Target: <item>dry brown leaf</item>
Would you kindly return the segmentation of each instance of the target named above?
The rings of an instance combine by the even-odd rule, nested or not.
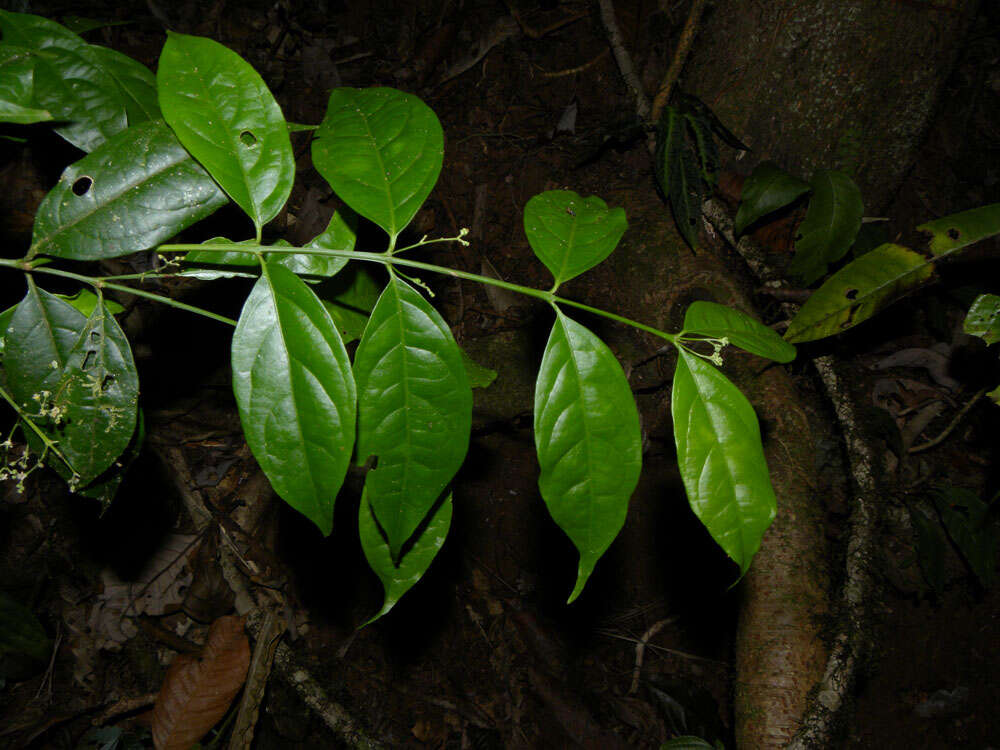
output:
[[[157,750],[187,750],[204,736],[224,715],[245,681],[250,661],[249,643],[244,630],[244,617],[225,616],[217,619],[210,628],[201,656],[178,655],[169,667],[153,710],[152,727],[154,743]]]

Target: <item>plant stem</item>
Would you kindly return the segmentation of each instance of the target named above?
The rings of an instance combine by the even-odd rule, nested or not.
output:
[[[360,251],[313,248],[266,246],[258,246],[243,244],[220,244],[211,245],[193,244],[169,244],[158,247],[157,252],[165,253],[198,251],[219,252],[242,252],[294,254],[301,254],[336,257],[418,269],[501,288],[550,303],[561,304],[579,309],[636,328],[673,343],[675,335],[622,316],[595,307],[558,296],[549,291],[528,287],[481,275],[386,254]],[[431,242],[422,242],[404,249],[408,250]]]
[[[41,266],[32,267],[29,263],[22,260],[0,259],[0,267],[8,267],[17,269],[30,274],[39,273],[72,279],[92,287],[96,290],[107,289],[112,289],[155,301],[230,325],[235,326],[236,321],[232,319],[195,306],[174,300],[168,297],[121,284],[111,282],[99,277],[92,277],[58,269]],[[154,274],[144,274],[149,276]]]

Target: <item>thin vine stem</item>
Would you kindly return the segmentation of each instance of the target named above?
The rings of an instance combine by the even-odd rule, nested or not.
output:
[[[39,273],[67,278],[78,281],[92,287],[99,292],[103,289],[112,289],[155,301],[232,326],[236,326],[236,321],[232,319],[195,306],[174,300],[168,297],[125,285],[112,282],[99,277],[93,277],[44,266],[33,266],[29,263],[22,260],[0,259],[0,267],[8,267],[17,269],[29,274]],[[148,273],[145,277],[152,277],[156,275]]]
[[[421,270],[497,287],[547,302],[576,308],[635,328],[674,343],[676,336],[656,328],[614,313],[579,302],[558,296],[550,291],[533,288],[473,273],[399,257],[398,253],[415,248],[433,241],[422,241],[413,245],[396,250],[397,255],[361,251],[312,248],[249,245],[245,244],[170,244],[159,246],[157,252],[166,253],[200,251],[224,253],[224,252],[302,254],[344,258],[382,264],[388,266],[399,266]]]

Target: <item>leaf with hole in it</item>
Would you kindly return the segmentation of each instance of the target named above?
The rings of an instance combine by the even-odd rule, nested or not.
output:
[[[332,531],[334,502],[350,463],[356,423],[356,390],[348,356],[332,319],[311,289],[289,270],[271,261],[265,262],[261,276],[245,303],[232,340],[233,388],[248,445],[276,492],[290,505],[315,523],[325,536]]]
[[[905,294],[927,281],[933,274],[933,268],[927,258],[905,247],[894,244],[886,244],[856,259],[835,273],[809,297],[789,325],[784,337],[790,343],[800,343],[819,339],[842,332],[867,319]]]
[[[679,232],[693,249],[697,249],[699,221],[702,215],[701,206],[704,195],[704,185],[699,158],[686,140],[686,119],[675,109],[669,106],[664,108],[658,128],[654,164],[659,186],[670,205]]]
[[[358,89],[344,87],[331,91],[326,113],[312,144],[313,164],[341,199],[359,214],[369,219],[386,231],[392,240],[408,225],[435,185],[443,162],[443,132],[435,113],[417,97],[389,88]]]
[[[754,410],[743,394],[719,371],[700,357],[680,348],[673,386],[671,404],[678,464],[691,508],[718,544],[739,567],[741,576],[746,572],[766,530],[775,517],[776,502],[763,451],[759,426]]]
[[[288,131],[280,108],[258,73],[235,52],[210,39],[170,32],[161,53],[157,75],[159,102],[165,119],[185,147],[253,221],[257,229],[275,217],[285,204],[293,184],[295,167]]]
[[[334,212],[325,230],[303,247],[307,248],[351,251],[355,248],[358,219],[357,214],[347,208],[342,208]],[[332,277],[341,271],[348,262],[347,258],[317,255],[295,254],[275,255],[278,263],[301,275],[316,277]]]
[[[217,723],[222,719],[245,682],[250,665],[251,657],[249,643],[244,630],[244,617],[224,616],[212,623],[204,647],[199,655],[179,654],[168,668],[152,711],[151,723],[155,747],[159,750],[187,750],[193,746]]]
[[[555,279],[554,288],[599,264],[614,250],[627,228],[627,223],[623,208],[610,209],[603,200],[595,196],[583,198],[573,191],[558,190],[544,192],[531,198],[524,208],[524,225],[528,240],[535,254],[547,267]]]
[[[731,344],[751,353],[782,363],[791,362],[796,356],[796,348],[786,341],[777,333],[753,318],[733,308],[707,301],[695,301],[687,309],[684,321],[683,334],[693,334],[716,339],[727,338]]]
[[[981,240],[1000,234],[1000,202],[951,215],[918,226],[917,229],[932,234],[929,249],[936,258],[940,258],[951,254]]]
[[[580,558],[576,583],[568,601],[572,602],[581,592],[598,560],[612,542],[624,523],[630,498],[637,484],[641,468],[641,437],[638,413],[626,377],[610,349],[590,331],[559,311],[544,353],[535,388],[534,411],[534,434],[540,469],[539,488],[551,516],[578,548]]]
[[[56,186],[47,195],[36,213],[31,252],[77,260],[92,260],[119,256],[151,248],[213,212],[226,203],[226,198],[213,181],[191,157],[163,121],[152,121],[129,128],[65,170]]]
[[[975,299],[966,316],[962,330],[967,334],[981,337],[989,346],[1000,341],[1000,296],[989,294],[982,294]]]
[[[389,612],[405,593],[420,580],[443,545],[449,531],[453,509],[452,494],[448,494],[429,515],[425,523],[416,533],[413,543],[401,556],[398,566],[394,564],[390,549],[377,524],[367,496],[363,492],[359,510],[359,534],[362,548],[369,565],[381,581],[384,589],[384,601],[381,609],[361,626],[370,624]]]
[[[799,227],[796,242],[796,253],[788,268],[789,273],[801,278],[807,287],[826,274],[828,265],[837,261],[845,255],[852,245],[861,227],[864,208],[859,188],[849,176],[836,170],[818,170],[813,176],[811,183],[812,193],[805,218]]]
[[[86,486],[104,472],[126,449],[134,436],[137,420],[139,382],[129,343],[109,310],[102,304],[94,309],[66,358],[66,362],[52,396],[53,407],[62,411],[61,422],[50,431],[57,441],[59,451],[76,473],[78,486]]]
[[[471,428],[472,394],[459,349],[445,321],[417,291],[397,277],[392,277],[376,304],[356,352],[354,366],[359,402],[357,461],[362,465],[374,456],[378,463],[366,476],[365,486],[373,511],[388,540],[392,558],[398,561],[401,549],[426,516],[457,471],[466,455]]]
[[[734,222],[734,235],[739,236],[751,225],[762,218],[789,205],[810,190],[810,185],[790,175],[772,162],[764,162],[756,166],[743,185],[740,203]]]

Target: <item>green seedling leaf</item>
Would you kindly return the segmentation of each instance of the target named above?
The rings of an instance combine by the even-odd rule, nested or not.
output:
[[[106,470],[127,448],[136,429],[139,385],[137,373],[128,341],[109,310],[100,304],[92,312],[69,353],[52,398],[53,406],[63,412],[63,417],[52,432],[58,442],[59,451],[76,473],[78,486],[86,486]]]
[[[162,119],[156,86],[156,78],[146,66],[130,57],[110,48],[90,44],[87,48],[89,58],[97,62],[116,82],[123,96],[129,127],[143,122]]]
[[[471,389],[484,389],[490,386],[496,379],[498,375],[497,371],[488,368],[481,365],[474,360],[462,349],[462,359],[469,381]]]
[[[73,295],[56,295],[66,301],[78,310],[85,316],[89,317],[97,306],[99,302],[98,296],[93,292],[86,288],[82,288]],[[114,315],[124,312],[124,307],[119,303],[112,300],[105,299],[104,303],[109,312]]]
[[[341,250],[349,251],[355,248],[358,218],[356,214],[349,209],[341,209],[334,212],[325,231],[308,243],[305,248]],[[312,255],[297,255],[285,254],[276,256],[278,263],[285,266],[297,274],[306,276],[331,277],[340,272],[348,262],[347,258]]]
[[[162,121],[151,121],[128,129],[65,170],[56,186],[45,197],[36,215],[31,252],[77,260],[93,260],[120,256],[153,247],[195,222],[209,215],[227,202],[225,196],[204,170],[195,162]]]
[[[929,246],[932,253],[936,258],[943,257],[989,237],[1000,234],[1000,203],[996,203],[948,216],[917,226],[918,230],[930,233],[932,237]]]
[[[694,334],[708,338],[720,339],[727,338],[731,344],[751,353],[782,363],[790,362],[796,357],[796,349],[774,331],[753,318],[733,308],[707,301],[696,301],[689,306],[686,312],[683,331],[681,335]]]
[[[29,278],[27,294],[16,307],[6,330],[3,365],[13,397],[21,407],[30,413],[37,413],[40,407],[41,394],[46,391],[51,395],[56,389],[70,353],[87,323],[88,317],[57,296],[38,288]]]
[[[576,192],[559,190],[541,193],[531,198],[524,208],[524,225],[528,240],[535,254],[546,266],[555,278],[554,289],[600,263],[615,249],[628,225],[623,208],[609,209],[606,203],[596,196],[581,198]]]
[[[325,536],[332,531],[334,501],[349,467],[356,426],[356,390],[348,356],[331,317],[311,289],[289,270],[269,260],[263,264],[263,272],[245,304],[232,341],[233,387],[247,443],[275,490],[287,503],[311,520]]]
[[[12,654],[27,656],[40,664],[48,661],[52,645],[41,624],[31,610],[3,593],[0,593],[0,657]]]
[[[991,587],[996,577],[996,563],[998,547],[997,528],[990,518],[991,503],[984,502],[977,494],[963,488],[946,485],[938,485],[933,488],[931,495],[949,536],[984,588]]]
[[[286,123],[279,106],[258,73],[236,53],[211,39],[168,32],[168,38],[161,53],[157,75],[160,106],[167,122],[188,151],[202,164],[221,187],[250,217],[258,230],[277,215],[286,202],[294,180],[295,165]]]
[[[860,228],[864,210],[859,188],[847,174],[833,170],[817,170],[811,181],[812,194],[804,221],[799,227],[796,243],[796,253],[789,266],[789,273],[802,278],[805,284],[809,286],[826,274],[828,265],[835,262],[844,256],[853,244]]]
[[[544,353],[536,384],[534,410],[534,434],[540,469],[539,488],[552,518],[571,539],[580,553],[577,581],[568,601],[572,602],[581,592],[597,562],[623,526],[629,501],[639,479],[642,455],[639,419],[632,393],[622,369],[609,348],[591,332],[559,311]]]
[[[398,561],[402,547],[424,519],[462,463],[467,450],[471,427],[472,395],[460,350],[444,320],[417,291],[394,275],[389,282],[373,310],[356,353],[354,367],[359,403],[357,458],[360,465],[374,457],[378,462],[366,477],[365,488],[376,517],[387,538],[393,560]]]
[[[934,274],[930,262],[923,256],[907,248],[894,244],[886,244],[856,259],[839,270],[811,295],[791,322],[785,334],[785,339],[793,344],[819,339],[842,332],[867,319],[905,294],[927,281]]]
[[[369,625],[390,611],[406,592],[420,580],[443,545],[449,531],[453,509],[452,494],[448,494],[431,513],[423,527],[417,531],[412,544],[401,556],[398,566],[394,564],[389,546],[377,524],[367,496],[363,492],[359,510],[359,531],[362,548],[369,565],[381,581],[384,589],[384,602],[380,610],[361,627]]]
[[[330,281],[324,283],[320,290],[321,299],[334,320],[345,342],[353,341],[361,338],[370,315],[385,285],[383,280],[369,264],[355,263],[350,265]]]
[[[744,184],[742,191],[741,200],[734,223],[734,233],[738,236],[758,220],[789,205],[810,190],[810,185],[790,175],[772,162],[763,162],[755,168]]]
[[[665,107],[657,132],[657,144],[654,164],[659,186],[670,204],[678,230],[692,248],[697,249],[698,223],[701,215],[701,205],[704,194],[704,186],[698,157],[688,143],[685,135],[686,121],[673,107]]]
[[[409,223],[430,193],[439,175],[443,159],[443,132],[435,113],[417,97],[389,88],[339,88],[331,91],[326,114],[316,133],[312,146],[313,164],[341,199],[359,214],[371,220],[389,234],[391,243]]]
[[[722,373],[699,357],[680,348],[673,385],[672,413],[679,468],[692,510],[729,557],[739,566],[741,576],[746,572],[766,530],[776,515],[776,501],[764,456],[758,422],[752,407],[745,397]]]
[[[980,337],[989,345],[1000,342],[1000,296],[989,294],[982,294],[977,297],[970,308],[964,322],[963,329],[965,333]]]

